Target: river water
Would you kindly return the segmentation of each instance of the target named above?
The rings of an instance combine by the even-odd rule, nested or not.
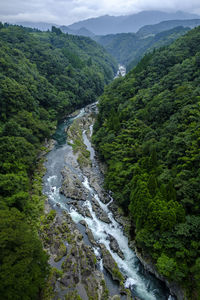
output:
[[[122,273],[126,279],[125,286],[130,288],[133,295],[143,300],[166,300],[173,299],[165,285],[150,274],[146,272],[140,263],[135,254],[128,246],[128,240],[123,233],[121,225],[117,223],[113,217],[112,213],[109,209],[109,204],[103,204],[95,190],[90,186],[88,178],[82,173],[80,169],[77,170],[72,163],[73,152],[72,151],[72,147],[67,143],[65,130],[75,119],[87,114],[83,108],[77,117],[68,119],[61,123],[58,127],[54,137],[56,144],[52,150],[46,156],[47,159],[45,165],[46,169],[46,173],[43,180],[44,188],[44,192],[48,197],[50,206],[60,212],[67,210],[78,227],[83,231],[83,228],[78,221],[85,220],[92,232],[97,243],[103,243],[110,252],[117,263]],[[63,178],[61,172],[64,166],[66,166],[79,176],[83,186],[87,191],[90,197],[83,203],[83,207],[87,207],[89,210],[92,218],[81,216],[73,206],[69,204],[71,199],[66,198],[64,195],[60,194],[60,190]],[[118,293],[118,284],[112,280],[110,275],[104,270],[99,247],[93,248],[99,264],[99,269],[104,272],[105,279],[111,295]],[[108,216],[110,220],[110,224],[102,222],[96,215],[92,208],[91,202],[90,200],[92,196]],[[90,158],[92,162],[94,172],[99,172],[98,163],[95,159],[95,152],[85,132],[83,132],[83,139],[90,153]],[[109,235],[112,235],[117,241],[124,256],[124,260],[110,249],[109,239]],[[90,126],[90,134],[92,134],[92,126]],[[86,236],[85,241],[89,243]],[[113,198],[110,198],[112,203]]]
[[[126,67],[123,65],[119,64],[118,66],[118,70],[116,75],[115,78],[117,78],[121,76],[124,77],[126,74]]]

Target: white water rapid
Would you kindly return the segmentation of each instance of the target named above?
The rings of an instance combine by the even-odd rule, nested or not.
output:
[[[128,247],[128,239],[123,233],[123,229],[121,225],[116,222],[111,211],[110,211],[109,206],[113,201],[112,197],[110,197],[110,202],[106,205],[100,200],[99,196],[89,182],[89,178],[83,174],[80,170],[77,171],[71,163],[73,154],[71,146],[64,142],[62,138],[65,134],[65,128],[75,119],[73,118],[59,126],[56,138],[58,143],[52,151],[48,153],[46,165],[47,171],[44,180],[44,192],[48,197],[50,205],[58,211],[67,210],[70,214],[74,222],[78,224],[81,220],[85,221],[92,232],[97,243],[102,243],[107,248],[118,265],[122,274],[126,277],[125,287],[130,288],[137,297],[142,300],[172,300],[168,290],[164,288],[160,282],[152,276],[143,270],[134,252]],[[69,167],[79,176],[83,186],[89,195],[88,200],[84,201],[82,205],[83,209],[87,208],[91,214],[91,218],[81,216],[74,206],[68,205],[69,200],[59,193],[62,182],[62,178],[61,171],[66,164]],[[107,215],[110,220],[109,224],[100,220],[93,209],[91,201],[92,197],[96,200],[101,208]],[[98,172],[98,163],[95,159],[95,152],[87,136],[85,131],[83,131],[83,140],[89,150],[93,168]],[[124,256],[123,260],[119,255],[111,250],[110,245],[109,236],[113,236],[118,243],[120,249]],[[97,258],[100,270],[103,271],[103,260],[101,257],[101,252],[99,246],[93,248],[95,254]],[[76,118],[81,117],[84,113],[83,109]],[[92,133],[92,126],[90,126],[90,136]]]

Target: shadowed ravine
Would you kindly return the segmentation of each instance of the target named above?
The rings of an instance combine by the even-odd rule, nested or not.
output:
[[[165,288],[164,284],[148,273],[144,269],[137,258],[134,252],[128,247],[128,239],[123,233],[122,226],[116,222],[109,207],[113,200],[108,194],[107,197],[108,201],[101,202],[101,191],[94,188],[91,183],[95,177],[99,179],[98,183],[102,183],[103,178],[96,159],[94,150],[89,139],[92,133],[92,124],[89,123],[87,133],[86,129],[82,130],[82,135],[83,141],[90,153],[91,167],[82,170],[77,163],[76,157],[73,153],[72,148],[66,141],[66,129],[75,119],[80,118],[88,119],[87,117],[90,112],[90,106],[86,109],[82,109],[77,117],[69,119],[59,125],[54,137],[56,144],[52,151],[48,153],[45,165],[47,170],[44,179],[44,192],[48,197],[50,206],[60,213],[64,210],[67,210],[83,235],[85,243],[91,244],[85,232],[85,227],[78,222],[85,221],[88,227],[92,232],[95,240],[98,244],[92,246],[97,259],[99,268],[104,274],[105,279],[111,295],[119,294],[118,283],[112,280],[111,277],[104,268],[101,254],[100,243],[104,245],[110,252],[125,278],[125,287],[130,288],[133,296],[137,296],[139,299],[148,300],[162,300],[172,299],[167,288]],[[87,196],[84,201],[67,198],[60,192],[62,186],[63,178],[61,172],[65,166],[70,171],[68,175],[73,174],[79,179],[82,184],[82,188]],[[119,253],[112,251],[110,240],[112,237],[117,241],[119,248]],[[98,211],[102,212],[99,219]],[[126,296],[121,296],[121,299],[126,299]],[[106,222],[103,221],[106,215]],[[97,211],[94,207],[98,207]],[[55,266],[54,262],[50,262]],[[76,204],[79,203],[79,208]]]

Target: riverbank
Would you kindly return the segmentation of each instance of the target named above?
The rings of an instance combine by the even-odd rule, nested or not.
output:
[[[45,214],[41,220],[41,225],[40,234],[42,238],[44,247],[49,255],[49,262],[51,266],[51,272],[46,289],[43,291],[42,300],[53,299],[83,299],[81,300],[96,299],[102,300],[110,299],[131,299],[130,297],[121,295],[114,292],[109,296],[104,276],[100,267],[100,255],[96,261],[95,249],[91,242],[89,243],[86,241],[92,241],[92,233],[88,227],[83,230],[84,225],[74,223],[70,214],[70,202],[60,193],[61,189],[61,182],[66,183],[62,178],[67,174],[71,176],[69,164],[66,164],[66,151],[67,153],[67,161],[69,158],[71,168],[78,173],[79,164],[76,160],[70,145],[66,144],[63,147],[58,144],[56,144],[52,151],[48,153],[45,165],[47,171],[44,180],[47,179],[44,185],[44,193],[48,196],[48,200],[45,205]],[[58,152],[61,160],[58,167],[56,164],[54,155]],[[112,257],[107,257],[108,266],[112,266]],[[114,264],[116,280],[120,272]],[[52,173],[48,174],[48,162],[52,167]],[[73,198],[78,196],[74,196],[71,188],[70,201],[74,201]],[[61,126],[62,130],[68,126],[65,121]],[[69,186],[75,182],[78,185],[76,181],[71,180]],[[59,176],[55,175],[59,168]],[[60,142],[60,132],[57,132]],[[120,292],[125,293],[125,288]],[[64,210],[63,205],[67,205]],[[62,205],[61,200],[65,201]],[[76,186],[76,191],[79,189]],[[58,179],[59,182],[54,181]],[[80,185],[82,184],[80,180]],[[63,169],[64,164],[65,168]]]
[[[154,275],[155,277],[164,282],[169,289],[172,295],[176,295],[177,299],[182,300],[187,299],[184,292],[175,282],[170,282],[165,278],[157,272],[156,268],[151,259],[151,258],[143,253],[143,255],[137,248],[134,240],[132,240],[131,235],[132,226],[130,218],[125,217],[123,213],[112,200],[109,204],[109,208],[112,212],[116,221],[123,226],[124,233],[127,237],[129,241],[129,247],[134,250],[138,258],[146,270]],[[72,145],[73,149],[76,149],[74,152],[78,154],[78,159],[81,154],[83,149],[85,151],[89,151],[90,155],[92,149],[90,145],[92,132],[91,131],[94,121],[94,117],[92,113],[89,117],[85,118],[79,119],[73,129],[71,127],[68,131],[68,134],[72,142],[75,141]],[[100,168],[99,168],[102,174],[99,176],[95,176],[99,173],[94,172],[94,166],[92,166],[92,162],[89,157],[88,152],[85,160],[86,163],[80,166],[84,174],[89,178],[89,182],[92,187],[97,192],[100,199],[103,203],[108,203],[110,199],[105,191],[101,188],[103,184],[103,179],[106,167],[100,161],[96,156],[96,160]],[[120,257],[123,257],[123,255],[120,251],[118,244],[115,243],[116,246],[113,252],[117,252]],[[81,142],[81,146],[77,152],[77,149],[73,146],[75,146],[77,139]],[[76,207],[79,213],[85,216],[83,210],[78,207]],[[77,135],[78,130],[73,130],[79,128],[79,134]],[[96,204],[92,204],[93,209],[95,210],[94,205]],[[95,153],[92,153],[94,158]],[[113,250],[112,246],[109,247]]]
[[[58,137],[57,144],[47,156],[47,160],[45,164],[47,171],[44,178],[44,192],[48,197],[48,204],[56,211],[56,215],[52,225],[43,224],[45,228],[49,227],[48,229],[59,231],[57,224],[63,217],[63,212],[66,211],[82,237],[84,242],[96,256],[97,262],[92,268],[103,273],[106,285],[109,288],[110,300],[116,295],[117,299],[130,299],[129,291],[124,288],[130,288],[132,294],[132,298],[146,300],[167,300],[170,294],[161,282],[157,280],[143,269],[138,260],[134,252],[130,248],[132,242],[128,243],[127,237],[131,228],[130,220],[124,217],[121,211],[116,207],[112,198],[103,188],[105,166],[100,163],[91,144],[91,137],[93,128],[94,116],[96,109],[96,105],[90,105],[80,112],[80,114],[71,120],[59,125],[56,135]],[[52,277],[51,289],[58,294],[51,297],[43,299],[64,299],[69,292],[60,280],[61,275],[65,277],[68,273],[63,274],[63,262],[67,257],[65,245],[70,254],[70,245],[65,244],[67,237],[57,235],[57,232],[49,235],[48,231],[43,233],[51,243],[45,247],[50,254],[50,262],[53,268],[55,265],[60,268]],[[73,284],[74,291],[80,296],[79,289]],[[77,284],[82,283],[82,277],[78,277]],[[86,299],[86,294],[82,294],[83,300]],[[68,143],[64,140],[67,134]],[[69,254],[69,262],[72,258]],[[77,238],[70,237],[73,240]],[[82,269],[79,269],[79,275]],[[61,242],[64,237],[63,244]]]

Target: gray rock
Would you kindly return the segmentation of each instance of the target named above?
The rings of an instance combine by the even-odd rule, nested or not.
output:
[[[84,187],[81,181],[76,174],[72,172],[72,170],[68,167],[66,166],[62,171],[63,178],[64,178],[60,192],[61,193],[62,193],[68,198],[74,199],[77,200],[87,200],[88,194],[88,192]]]
[[[110,223],[111,223],[110,219],[108,217],[106,212],[104,211],[103,210],[100,206],[99,203],[96,201],[97,200],[93,198],[92,201],[92,208],[94,212],[95,212],[97,217],[102,221],[109,224]]]
[[[121,257],[123,259],[124,259],[124,255],[122,251],[120,250],[117,240],[111,235],[109,235],[110,244],[109,244],[112,251],[118,254],[120,258]]]
[[[85,216],[91,218],[92,218],[91,214],[88,208],[86,208],[85,211]]]
[[[87,225],[86,221],[83,220],[82,219],[79,223],[84,226],[87,227]]]
[[[92,245],[97,246],[98,246],[94,238],[92,231],[87,227],[86,229],[86,233],[88,237],[88,238]]]
[[[184,291],[177,283],[173,282],[169,282],[164,276],[160,275],[156,269],[155,265],[151,262],[151,260],[148,256],[144,257],[138,250],[135,246],[136,257],[137,256],[140,261],[143,265],[146,270],[155,275],[155,277],[156,277],[165,283],[169,289],[171,293],[171,294],[176,296],[178,300],[187,300],[187,298],[184,292]]]
[[[100,246],[103,258],[103,264],[106,269],[111,275],[113,279],[113,280],[117,280],[119,282],[124,281],[124,277],[123,276],[119,270],[117,264],[110,253],[106,248],[105,245],[101,244],[98,246]]]
[[[111,223],[111,222],[106,213],[105,212],[101,212],[98,216],[99,219],[103,222],[107,223],[107,224]]]
[[[92,232],[89,228],[87,224],[84,220],[81,220],[79,223],[84,226],[86,227],[86,231],[85,231],[87,235],[89,240],[93,246],[98,246],[98,245],[95,240]]]

